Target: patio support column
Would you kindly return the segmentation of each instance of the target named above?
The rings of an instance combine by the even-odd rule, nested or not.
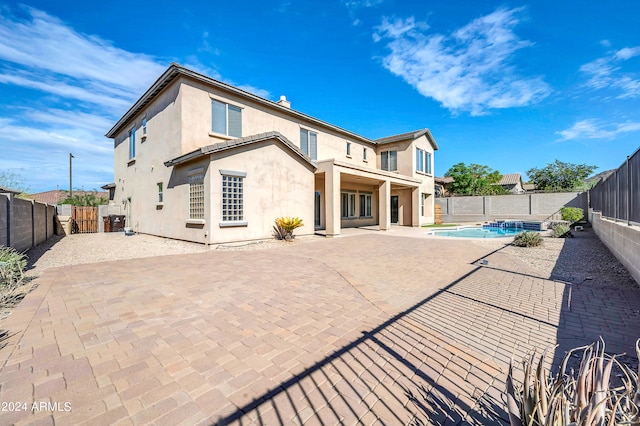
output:
[[[416,187],[412,189],[411,201],[412,217],[412,221],[411,226],[416,227],[420,226],[420,216],[422,212],[420,210],[421,201],[420,199],[421,195],[420,193],[420,189]],[[427,208],[425,205],[425,210]]]
[[[340,235],[341,227],[340,184],[340,171],[335,171],[335,167],[331,166],[325,173],[325,199],[326,237],[334,237]]]
[[[386,181],[382,181],[379,185],[379,226],[381,231],[388,231],[391,226],[390,191],[391,183],[387,179]]]

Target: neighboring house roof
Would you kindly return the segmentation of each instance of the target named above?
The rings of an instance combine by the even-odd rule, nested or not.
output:
[[[289,140],[277,131],[270,132],[244,137],[206,146],[193,151],[163,163],[168,167],[179,165],[199,157],[222,151],[272,139],[276,139],[281,142],[294,153],[315,169],[317,168],[316,164],[308,156]]]
[[[114,138],[127,124],[131,120],[149,104],[170,84],[179,77],[183,76],[221,89],[252,100],[257,103],[277,110],[285,114],[294,116],[345,134],[354,139],[374,145],[384,143],[389,143],[384,140],[392,138],[400,138],[392,141],[406,140],[411,136],[426,134],[434,149],[439,149],[428,129],[403,134],[375,140],[369,139],[357,134],[300,112],[233,86],[196,72],[172,62],[168,68],[142,96],[104,136]]]
[[[454,182],[454,178],[452,177],[435,177],[434,179],[435,183],[444,184],[446,184]]]
[[[523,184],[523,189],[527,191],[532,191],[536,189],[535,184],[530,183],[527,183]]]
[[[0,186],[0,193],[21,194],[21,191],[8,188]]]
[[[521,182],[521,177],[520,173],[515,173],[511,174],[507,174],[503,175],[501,181],[496,184],[503,185],[516,185]]]
[[[378,145],[381,145],[411,139],[416,139],[426,134],[428,140],[432,145],[435,150],[437,150],[438,146],[430,132],[426,127],[425,129],[409,132],[404,133],[374,140],[373,142]]]
[[[69,191],[63,190],[52,190],[33,194],[29,194],[29,198],[41,203],[45,203],[47,204],[54,205],[58,204],[66,199],[69,195]],[[109,198],[109,192],[91,191],[79,191],[73,190],[74,195],[78,195],[95,194],[99,198]]]

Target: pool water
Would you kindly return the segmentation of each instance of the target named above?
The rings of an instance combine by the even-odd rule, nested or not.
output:
[[[484,228],[464,228],[452,230],[440,230],[431,232],[431,235],[438,236],[455,237],[478,238],[488,238],[511,237],[523,231],[523,229],[507,228],[503,229],[499,228],[482,229]]]

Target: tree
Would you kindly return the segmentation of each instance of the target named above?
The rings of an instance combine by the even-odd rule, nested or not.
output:
[[[502,186],[496,184],[501,181],[502,176],[499,171],[495,171],[487,166],[475,164],[467,165],[463,163],[457,163],[450,168],[445,174],[445,176],[454,178],[454,182],[451,185],[451,192],[456,194],[473,195],[480,195],[501,194],[506,192]]]
[[[93,207],[101,205],[105,205],[109,203],[109,201],[107,198],[97,195],[97,191],[95,190],[92,192],[87,192],[78,194],[74,194],[73,197],[68,197],[59,204],[69,204],[77,206],[89,206]]]
[[[527,171],[530,180],[538,189],[564,191],[574,190],[586,187],[585,180],[598,167],[589,165],[568,163],[562,162],[556,159],[554,163],[550,163],[542,169],[533,168]]]
[[[23,194],[28,192],[29,188],[24,177],[20,174],[12,170],[5,170],[0,172],[0,186],[11,189],[19,191]]]

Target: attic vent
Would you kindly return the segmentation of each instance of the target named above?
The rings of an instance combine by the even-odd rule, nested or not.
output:
[[[290,108],[291,103],[288,101],[287,102],[286,96],[282,95],[281,95],[279,100],[276,103],[287,108]]]

